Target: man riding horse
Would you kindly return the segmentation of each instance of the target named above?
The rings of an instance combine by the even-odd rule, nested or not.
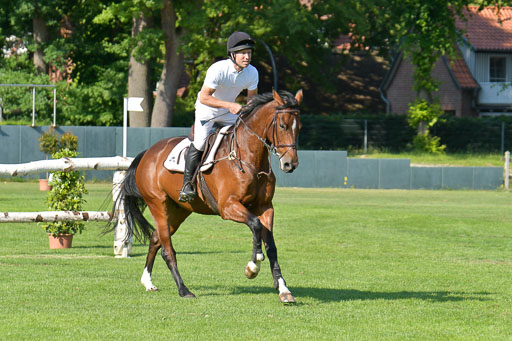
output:
[[[206,139],[214,124],[221,126],[231,125],[235,123],[242,106],[234,101],[243,90],[247,88],[247,97],[248,101],[258,93],[257,89],[259,76],[256,68],[250,64],[255,42],[246,32],[235,32],[228,38],[227,47],[227,53],[229,58],[212,64],[208,70],[202,88],[198,94],[195,106],[194,139],[185,158],[185,165],[183,186],[179,194],[179,202],[191,202],[196,196],[193,176],[202,156]]]

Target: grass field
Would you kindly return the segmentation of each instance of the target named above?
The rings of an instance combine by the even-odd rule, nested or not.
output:
[[[193,215],[184,223],[174,238],[181,273],[186,284],[198,297],[194,299],[180,299],[170,274],[161,257],[156,262],[152,279],[161,291],[146,293],[139,281],[144,265],[147,246],[135,243],[131,259],[113,258],[113,235],[100,236],[102,224],[89,222],[83,234],[75,236],[72,250],[49,250],[47,238],[40,226],[33,224],[1,224],[0,232],[0,340],[151,340],[237,340],[241,339],[300,340],[336,339],[357,340],[510,340],[512,336],[512,197],[510,193],[494,191],[422,191],[277,188],[276,201],[275,236],[284,277],[298,302],[295,306],[282,306],[273,287],[267,260],[256,280],[247,280],[242,271],[251,254],[251,234],[246,226],[224,221],[219,218]],[[0,186],[0,211],[30,211],[45,210],[44,197],[35,183],[2,182]],[[87,209],[98,210],[109,189],[109,184],[88,184]]]
[[[437,155],[438,154],[419,153],[415,152],[391,153],[381,152],[377,151],[368,153],[364,153],[360,152],[349,152],[349,157],[360,158],[401,158],[410,159],[411,163],[412,164],[420,166],[430,166],[434,165],[439,166],[454,166],[493,167],[504,167],[504,155],[497,153],[449,153]]]

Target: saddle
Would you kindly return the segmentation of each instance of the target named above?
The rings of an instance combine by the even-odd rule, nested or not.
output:
[[[200,169],[201,173],[210,169],[213,165],[216,152],[224,136],[228,135],[231,127],[233,126],[226,126],[215,131],[208,136],[205,145],[205,147],[201,162]],[[188,149],[193,140],[193,133],[188,137],[179,142],[172,150],[164,163],[165,168],[173,172],[183,173],[185,164],[185,156],[188,151]]]

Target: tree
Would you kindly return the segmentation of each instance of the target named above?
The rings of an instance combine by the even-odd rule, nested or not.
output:
[[[176,29],[177,19],[173,0],[163,0],[163,6],[161,10],[161,23],[165,38],[165,50],[164,63],[157,90],[157,94],[153,110],[151,122],[151,127],[160,127],[171,126],[173,117],[177,89],[179,80],[184,69],[184,58],[183,53],[179,51],[180,42],[179,38],[180,36]]]
[[[130,125],[138,126],[165,126],[173,124],[177,100],[176,93],[180,77],[184,71],[190,76],[189,96],[178,101],[180,109],[191,111],[208,67],[215,61],[226,57],[225,42],[231,33],[238,30],[247,31],[258,41],[253,60],[262,75],[270,73],[270,62],[263,41],[270,47],[276,57],[279,76],[279,88],[294,89],[306,87],[305,105],[314,111],[316,98],[307,93],[324,93],[336,96],[336,89],[331,82],[336,76],[336,64],[331,62],[335,40],[342,34],[351,35],[353,50],[375,52],[388,57],[400,46],[415,66],[415,87],[420,97],[431,100],[431,94],[438,87],[430,75],[433,65],[441,55],[452,53],[455,43],[461,36],[455,26],[455,20],[471,2],[467,0],[444,1],[440,0],[347,0],[340,6],[338,0],[291,1],[287,0],[120,0],[65,1],[61,0],[13,0],[4,8],[0,8],[0,18],[0,40],[12,34],[27,42],[33,56],[42,50],[44,63],[49,66],[49,73],[55,69],[67,72],[68,80],[58,83],[60,124],[95,124],[104,125],[121,124],[120,110],[122,97],[128,96],[145,97],[143,114],[130,115]],[[34,75],[35,66],[30,72],[20,57],[18,62],[0,60],[0,77],[8,73],[9,80],[16,77],[14,70],[22,63],[24,75]],[[273,83],[261,79],[260,92],[269,91]],[[36,37],[29,31],[35,22],[39,32]],[[481,4],[499,4],[498,0],[482,0]],[[154,106],[152,92],[158,82]],[[61,33],[64,26],[71,32],[65,36]],[[38,68],[44,70],[39,57]]]
[[[148,127],[150,124],[150,113],[152,106],[152,100],[153,98],[151,80],[151,67],[148,60],[138,61],[136,57],[136,49],[133,49],[130,55],[128,79],[128,97],[142,97],[144,100],[141,105],[144,112],[129,112],[129,125],[133,127]],[[152,15],[146,11],[141,11],[133,18],[132,33],[132,38],[136,38],[143,31],[147,28],[152,27],[153,23]],[[139,47],[143,44],[139,41],[138,45]]]
[[[454,0],[450,1],[438,0],[425,1],[421,0],[402,1],[398,0],[371,0],[369,1],[354,1],[358,9],[351,22],[351,32],[358,43],[372,49],[378,49],[381,54],[396,53],[398,49],[405,53],[415,67],[414,76],[414,86],[419,98],[425,99],[431,104],[433,100],[432,93],[438,89],[438,85],[431,75],[435,63],[442,55],[454,55],[456,43],[463,38],[463,33],[456,28],[456,18],[464,19],[464,11],[467,6],[474,5],[475,1],[463,0]],[[496,6],[498,10],[502,5],[501,0],[481,0],[476,3],[482,10],[484,6]]]

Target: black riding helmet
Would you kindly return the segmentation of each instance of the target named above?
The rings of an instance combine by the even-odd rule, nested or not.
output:
[[[245,32],[235,32],[228,37],[227,48],[227,52],[228,56],[231,56],[231,53],[246,49],[254,49],[255,43],[253,39]]]

